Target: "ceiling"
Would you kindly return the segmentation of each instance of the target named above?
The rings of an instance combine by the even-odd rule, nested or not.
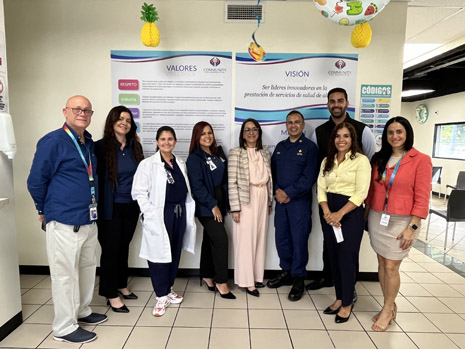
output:
[[[403,90],[416,89],[433,89],[435,92],[409,97],[403,97],[401,101],[410,102],[465,91],[465,0],[413,0],[408,3],[406,37],[405,41],[406,45],[405,49]]]

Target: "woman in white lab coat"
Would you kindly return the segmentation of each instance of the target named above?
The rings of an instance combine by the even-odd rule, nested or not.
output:
[[[164,126],[158,129],[156,137],[158,151],[153,155],[140,163],[134,177],[132,192],[133,199],[137,200],[141,210],[142,232],[143,233],[140,254],[141,258],[147,259],[153,287],[157,297],[157,303],[152,312],[154,316],[158,317],[163,315],[170,303],[181,303],[183,298],[175,293],[172,289],[178,269],[182,248],[194,254],[196,227],[194,218],[195,208],[195,203],[191,195],[186,169],[185,162],[175,156],[172,152],[176,143],[176,136],[174,130],[168,126]]]

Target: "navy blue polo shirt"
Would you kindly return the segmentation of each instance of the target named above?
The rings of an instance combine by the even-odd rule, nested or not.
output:
[[[225,169],[225,165],[222,159],[213,154],[209,154],[206,152],[202,150],[203,154],[204,153],[207,165],[211,172],[213,185],[215,187],[222,186],[223,184],[224,173]],[[212,163],[214,165],[209,165]]]
[[[39,140],[29,176],[27,181],[28,189],[34,201],[39,214],[44,214],[46,222],[55,221],[69,225],[85,225],[91,223],[89,211],[89,206],[92,202],[88,173],[74,142],[62,127],[46,135]],[[83,144],[76,132],[67,125],[77,141],[87,163],[92,162],[95,191],[97,196],[98,192],[97,167],[97,158],[94,153],[94,145],[90,133],[84,132],[85,143]]]
[[[138,164],[135,158],[131,144],[126,144],[123,150],[121,150],[119,145],[117,152],[117,162],[118,180],[118,184],[114,193],[114,197],[113,201],[117,203],[129,203],[133,202],[131,194],[133,179],[135,173],[137,169]]]

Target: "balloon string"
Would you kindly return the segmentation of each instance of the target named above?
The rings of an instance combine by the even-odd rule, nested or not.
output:
[[[258,22],[257,26],[252,35],[252,38],[254,42],[257,46],[257,47],[261,47],[260,46],[256,40],[255,37],[255,33],[258,29],[260,26],[260,21],[261,23],[259,15],[256,14],[257,22]],[[261,0],[258,0],[257,2],[257,6],[259,6]]]

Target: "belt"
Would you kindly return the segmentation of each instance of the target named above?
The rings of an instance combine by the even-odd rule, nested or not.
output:
[[[261,188],[266,186],[266,182],[265,184],[254,184],[250,183],[250,186],[252,186],[256,187]]]

